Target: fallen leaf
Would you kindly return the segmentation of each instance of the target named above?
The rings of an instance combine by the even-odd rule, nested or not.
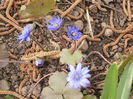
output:
[[[49,13],[55,6],[55,0],[35,0],[32,2],[28,5],[27,5],[25,9],[19,11],[19,14],[21,18],[31,18],[31,17],[35,18],[40,17]]]

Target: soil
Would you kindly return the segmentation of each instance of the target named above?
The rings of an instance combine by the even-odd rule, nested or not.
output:
[[[21,58],[25,53],[26,50],[32,47],[32,44],[34,40],[38,43],[41,48],[49,50],[53,50],[54,48],[52,44],[51,46],[49,40],[55,41],[59,44],[61,49],[65,48],[69,48],[71,47],[71,43],[65,40],[62,36],[62,35],[66,35],[67,31],[67,26],[70,26],[75,25],[80,28],[80,30],[83,34],[84,35],[85,34],[90,35],[86,32],[88,32],[87,28],[88,24],[86,18],[86,14],[84,6],[88,7],[94,4],[91,1],[87,0],[82,0],[86,2],[81,4],[80,4],[71,11],[71,14],[75,15],[75,16],[79,14],[78,11],[79,8],[84,11],[84,15],[79,19],[73,19],[69,16],[65,16],[63,19],[63,23],[61,27],[58,31],[51,33],[46,27],[47,22],[45,21],[51,18],[59,15],[60,14],[55,12],[53,13],[45,16],[45,19],[39,20],[36,21],[37,23],[42,25],[43,27],[36,25],[36,27],[33,34],[34,38],[29,42],[25,41],[19,45],[19,41],[17,39],[18,35],[20,35],[20,31],[16,30],[11,33],[7,35],[0,36],[0,45],[5,44],[6,48],[7,51],[11,53],[17,57],[17,59],[13,59],[9,56],[9,60],[17,60],[15,61],[21,60]],[[120,39],[119,43],[114,46],[110,47],[109,48],[107,52],[109,53],[109,57],[106,56],[103,51],[103,46],[111,42],[115,42],[116,38],[121,34],[113,32],[110,36],[100,36],[101,41],[100,42],[90,41],[87,40],[87,46],[86,44],[87,50],[85,47],[83,53],[84,56],[81,63],[86,66],[87,65],[90,69],[91,76],[90,80],[91,84],[90,85],[87,89],[83,89],[82,92],[85,94],[91,94],[96,95],[98,99],[100,97],[103,86],[103,82],[105,78],[105,74],[104,74],[107,70],[110,64],[106,62],[100,55],[96,54],[89,55],[91,52],[96,51],[100,52],[109,62],[118,62],[121,60],[120,59],[117,54],[126,55],[128,54],[124,52],[124,43],[125,39],[124,38]],[[123,3],[119,0],[109,0],[107,1],[112,1],[107,4],[104,2],[106,0],[97,0],[102,2],[100,3],[108,6],[107,7],[103,6],[101,6],[107,9],[106,13],[96,8],[96,13],[90,10],[89,11],[90,16],[92,19],[91,23],[94,35],[96,35],[102,31],[102,24],[106,22],[106,25],[110,25],[109,21],[111,8],[115,8],[113,10],[114,13],[113,18],[113,23],[116,29],[124,29],[128,26],[126,25],[131,23],[132,22],[127,20],[127,16],[123,13],[122,4]],[[17,92],[18,94],[18,89],[20,84],[24,78],[20,76],[24,73],[20,70],[20,64],[16,63],[9,63],[9,64],[1,68],[0,69],[0,81],[4,80],[8,82],[9,89],[8,90]],[[43,76],[56,71],[68,70],[68,65],[59,63],[59,59],[56,59],[48,62],[46,61],[43,67],[36,67],[39,71],[40,76],[43,77]],[[38,99],[40,99],[39,97],[43,88],[48,85],[48,78],[45,78],[40,82],[35,90],[34,95],[38,97]],[[22,95],[26,97],[28,93],[27,89],[34,85],[36,82],[31,78],[25,85],[22,90]],[[65,10],[70,7],[70,3],[65,0],[61,1],[57,3],[60,9]],[[130,40],[127,47],[131,47],[133,44],[133,40]],[[24,26],[29,23],[20,23],[21,27],[25,27]],[[5,16],[5,10],[1,10],[0,12]],[[0,96],[0,99],[5,99],[3,94],[3,96]],[[2,0],[1,0],[1,5],[6,1]],[[11,14],[12,16],[14,13],[12,9]],[[3,57],[6,57],[0,55],[0,58],[3,59]],[[28,74],[24,76],[28,78]],[[35,22],[35,21],[31,21],[33,22],[28,22],[30,23]],[[132,95],[130,99],[133,99]],[[0,20],[0,21],[4,22],[1,19]],[[97,77],[95,76],[100,75]],[[0,33],[2,32],[1,30]]]

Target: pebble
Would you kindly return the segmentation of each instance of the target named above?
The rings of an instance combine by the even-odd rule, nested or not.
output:
[[[12,75],[11,78],[13,81],[14,82],[18,80],[16,79],[18,79],[16,75]]]
[[[119,59],[121,54],[117,52],[114,56],[114,59],[117,60]]]
[[[118,43],[118,46],[123,46],[125,44],[123,43]]]
[[[106,26],[107,24],[104,22],[101,23],[102,28]]]
[[[24,86],[21,90],[22,95],[27,96],[29,91],[30,86],[29,88],[29,86]]]
[[[5,80],[0,80],[0,90],[9,90],[10,87],[9,86],[8,82]]]
[[[120,52],[123,50],[120,46],[118,49],[119,53]]]
[[[113,35],[113,31],[110,29],[106,29],[104,35],[104,36],[109,37]]]
[[[78,49],[82,51],[82,52],[86,52],[87,51],[89,47],[87,42],[88,41],[84,40],[83,41],[80,45]]]
[[[81,20],[77,20],[78,21],[74,22],[74,24],[78,29],[79,27],[80,32],[83,28],[85,26],[83,25],[83,21]]]
[[[38,84],[33,91],[32,94],[36,96],[37,97],[39,97],[41,92],[41,86],[42,85]],[[31,90],[30,88],[31,91],[34,85],[33,83],[31,86]]]
[[[77,11],[75,11],[73,12],[74,16],[79,16],[79,12]]]

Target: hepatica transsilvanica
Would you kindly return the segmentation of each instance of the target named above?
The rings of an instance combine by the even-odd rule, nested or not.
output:
[[[26,41],[30,41],[30,33],[33,29],[35,26],[34,24],[29,24],[25,26],[21,32],[22,34],[18,36],[18,40],[20,40],[19,44],[20,43],[21,43],[26,40]]]
[[[75,70],[74,66],[70,65],[69,64],[70,72],[68,74],[67,80],[68,84],[67,84],[69,88],[76,88],[74,89],[79,90],[82,88],[80,87],[87,88],[89,86],[90,82],[88,79],[89,78],[92,76],[89,74],[90,69],[89,71],[88,67],[83,67],[83,69],[81,63],[79,63],[76,68]]]
[[[40,58],[36,58],[35,63],[35,65],[39,67],[39,66],[43,66],[44,62],[44,60]]]
[[[73,27],[68,26],[68,30],[67,34],[70,40],[79,40],[82,35],[82,33],[78,31],[80,30],[76,27],[75,26],[71,26]]]
[[[60,27],[62,23],[62,19],[58,16],[56,17],[55,17],[47,23],[49,23],[47,26],[48,29],[52,31],[54,31],[60,28]]]

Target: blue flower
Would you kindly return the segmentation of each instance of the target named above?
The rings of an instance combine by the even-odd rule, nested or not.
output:
[[[58,16],[59,17],[54,17],[53,19],[49,21],[49,25],[47,25],[47,28],[52,31],[54,31],[58,29],[61,25],[62,23],[62,19]]]
[[[38,66],[43,66],[44,62],[44,60],[39,58],[36,58],[35,65]]]
[[[28,26],[27,24],[21,32],[22,34],[18,36],[18,40],[20,40],[19,44],[20,42],[21,44],[24,40],[29,41],[30,41],[30,33],[33,29],[34,25],[32,24],[28,24]]]
[[[82,35],[81,31],[80,33],[79,30],[77,27],[73,26],[72,27],[68,27],[68,31],[67,34],[70,40],[79,40]]]
[[[90,78],[91,75],[87,72],[91,71],[86,67],[81,68],[81,64],[80,62],[77,66],[76,70],[74,67],[75,66],[69,65],[70,71],[68,74],[67,80],[68,84],[67,84],[69,88],[76,88],[74,89],[79,90],[82,88],[80,87],[87,88],[90,83],[90,81],[86,78]]]

